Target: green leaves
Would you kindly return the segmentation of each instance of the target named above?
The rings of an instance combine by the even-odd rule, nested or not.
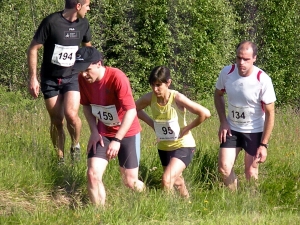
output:
[[[266,71],[273,79],[279,104],[298,102],[300,95],[299,88],[298,69],[300,62],[300,42],[299,38],[300,28],[300,2],[295,0],[280,1],[276,0],[249,0],[245,1],[233,0],[228,1],[222,0],[151,0],[147,1],[133,0],[125,0],[121,2],[117,0],[91,1],[91,11],[87,14],[93,33],[93,45],[102,51],[106,57],[105,64],[122,69],[129,76],[135,95],[142,95],[148,88],[147,78],[152,68],[158,65],[166,65],[172,70],[173,87],[195,100],[201,100],[213,95],[214,85],[220,70],[223,66],[234,62],[235,54],[235,46],[242,40],[248,39],[257,43],[259,48],[257,65]],[[26,50],[35,31],[42,18],[52,12],[63,9],[63,4],[60,0],[50,4],[39,0],[30,0],[27,5],[20,1],[7,1],[2,3],[0,34],[0,47],[2,55],[0,59],[0,82],[11,90],[22,89],[26,91],[27,75]]]

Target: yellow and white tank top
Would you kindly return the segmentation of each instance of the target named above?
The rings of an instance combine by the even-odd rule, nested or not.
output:
[[[175,97],[178,92],[174,90],[170,90],[170,96],[168,101],[166,105],[162,106],[157,103],[157,98],[155,94],[152,94],[151,105],[152,116],[154,121],[154,125],[156,136],[159,140],[158,145],[158,149],[168,151],[176,150],[176,149],[184,147],[196,147],[195,141],[193,137],[191,132],[190,132],[181,138],[178,138],[180,132],[180,128],[181,128],[187,125],[185,116],[186,114],[186,109],[183,111],[178,108],[175,101]]]

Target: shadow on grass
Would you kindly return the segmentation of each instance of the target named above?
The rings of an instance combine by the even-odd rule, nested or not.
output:
[[[218,170],[218,153],[215,149],[211,149],[203,151],[199,146],[197,150],[198,151],[196,151],[192,162],[189,166],[185,176],[190,178],[188,179],[194,184],[199,185],[205,187],[205,189],[212,189],[220,180]]]
[[[66,162],[66,164],[62,165],[58,165],[56,160],[53,160],[49,169],[52,170],[53,178],[52,176],[53,182],[53,189],[51,194],[54,199],[64,204],[68,204],[71,209],[76,209],[76,208],[84,206],[88,204],[88,195],[86,189],[87,182],[86,177],[86,168],[85,164],[81,158],[81,161],[75,164],[70,163]]]
[[[153,167],[149,169],[145,164],[141,164],[139,167],[140,178],[145,184],[149,189],[159,189],[161,188],[161,184],[162,170],[163,170],[161,166],[159,167]]]

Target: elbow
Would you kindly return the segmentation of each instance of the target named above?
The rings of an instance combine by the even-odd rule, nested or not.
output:
[[[135,110],[137,109],[130,110],[131,112],[130,111],[131,116],[133,116],[134,117],[138,115],[137,111]]]
[[[199,121],[199,125],[200,124],[210,117],[211,115],[210,111],[207,109],[205,111],[201,112],[201,115],[200,113],[198,117]]]
[[[142,114],[142,110],[137,110],[136,113],[137,117],[140,119]]]
[[[204,111],[206,112],[204,113],[205,115],[205,119],[209,119],[207,118],[211,117],[211,114],[209,110],[208,109]]]

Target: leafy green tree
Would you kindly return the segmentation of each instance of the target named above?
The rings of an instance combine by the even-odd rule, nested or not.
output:
[[[275,0],[248,0],[246,1],[230,0],[236,10],[239,14],[241,27],[238,32],[241,40],[247,39],[256,42],[259,48],[257,65],[266,71],[270,75],[273,80],[278,101],[277,102],[278,105],[287,104],[299,104],[300,94],[298,90],[300,83],[299,79],[300,51],[300,38],[299,34],[300,30],[300,2],[296,0],[287,0],[283,1]]]
[[[216,1],[170,0],[128,1],[121,4],[114,0],[110,1],[102,1],[94,12],[98,12],[98,16],[94,14],[95,19],[101,28],[100,32],[102,37],[99,45],[103,48],[104,52],[108,59],[107,63],[122,69],[127,73],[137,94],[145,92],[145,87],[148,87],[147,80],[147,76],[153,67],[163,64],[169,66],[173,73],[173,78],[177,88],[187,94],[194,99],[200,99],[212,94],[214,83],[221,67],[225,64],[230,62],[231,57],[234,50],[234,46],[237,42],[233,32],[236,28],[236,19],[228,2],[221,0]]]
[[[161,64],[165,64],[166,58],[169,54],[169,48],[168,44],[169,36],[168,24],[166,23],[167,13],[167,6],[165,0],[136,1],[121,1],[114,0],[110,1],[104,1],[94,6],[95,10],[92,11],[92,15],[95,19],[95,23],[99,25],[98,32],[100,39],[98,43],[96,39],[97,45],[102,48],[107,59],[106,64],[117,67],[125,71],[129,78],[136,95],[145,91],[145,87],[148,87],[147,76],[154,65]]]
[[[249,0],[245,1],[231,0],[152,0],[146,1],[130,0],[96,0],[91,2],[91,11],[87,14],[92,30],[93,38],[92,42],[94,46],[103,51],[106,57],[106,64],[120,68],[128,75],[136,96],[145,93],[148,88],[147,78],[152,68],[158,65],[165,65],[171,68],[175,88],[186,94],[193,99],[200,100],[212,95],[216,79],[221,68],[225,65],[234,62],[236,44],[242,40],[248,39],[257,43],[259,48],[257,65],[266,71],[272,77],[279,104],[288,103],[298,104],[300,98],[298,72],[300,53],[299,28],[300,4],[299,0]],[[11,91],[20,90],[27,94],[27,72],[26,51],[34,33],[42,19],[48,14],[63,9],[64,1],[53,0],[51,3],[39,0],[30,0],[26,2],[18,0],[9,0],[2,3],[0,27],[1,34],[0,39],[0,83]],[[40,63],[42,54],[38,54]]]
[[[31,0],[24,5],[24,1],[18,0],[13,1],[9,0],[10,1],[1,2],[2,8],[0,13],[1,21],[1,28],[0,47],[1,54],[0,61],[0,83],[5,86],[11,91],[19,90],[23,91],[27,91],[27,80],[28,74],[27,69],[26,52],[34,33],[42,19],[46,15],[51,11],[55,11],[59,8],[63,7],[61,1],[54,1],[46,6],[45,2],[36,0]]]
[[[219,72],[224,65],[232,62],[231,58],[234,51],[234,46],[237,42],[237,38],[233,35],[236,28],[236,17],[227,1],[223,1],[187,0],[183,1],[177,0],[172,0],[170,3],[169,23],[171,24],[171,31],[174,38],[172,45],[173,53],[171,64],[176,74],[177,83],[181,85],[181,91],[194,99],[202,99],[212,95],[214,89],[214,85]]]
[[[279,104],[299,104],[300,96],[299,89],[300,83],[299,79],[300,53],[300,1],[290,0],[281,1],[277,0],[269,1],[258,0],[257,3],[259,11],[259,14],[257,19],[259,26],[257,26],[257,36],[256,38],[260,48],[260,54],[258,63],[270,74],[273,80],[278,101]]]

